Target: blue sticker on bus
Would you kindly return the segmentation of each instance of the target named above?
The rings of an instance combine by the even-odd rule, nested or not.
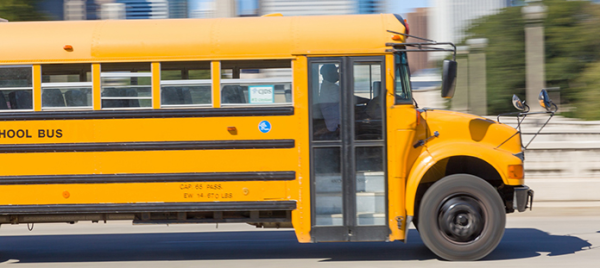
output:
[[[258,126],[259,130],[263,133],[267,133],[271,130],[271,126],[270,122],[266,121],[261,121]]]

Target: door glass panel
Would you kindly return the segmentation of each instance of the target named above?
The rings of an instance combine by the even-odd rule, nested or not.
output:
[[[356,62],[353,67],[354,108],[355,136],[355,140],[383,140],[383,128],[382,119],[383,121],[384,94],[382,94],[384,88],[381,82],[381,62]]]
[[[315,204],[316,226],[339,226],[343,225],[343,205],[341,163],[341,149],[338,147],[330,147],[328,148],[314,148],[313,153],[313,165],[315,177],[314,180]]]
[[[311,65],[312,71],[312,75],[311,79],[312,83],[312,112],[313,140],[340,140],[340,126],[341,122],[340,118],[341,110],[340,104],[341,96],[340,84],[339,63],[331,62],[333,63],[314,63]]]
[[[357,225],[385,225],[386,218],[385,215],[385,185],[383,161],[383,147],[355,147],[356,159],[356,213]]]
[[[369,236],[376,234],[382,240],[388,237],[387,220],[384,135],[385,93],[383,82],[383,57],[346,57],[342,58],[316,58],[309,61],[309,73],[311,140],[311,171],[312,223],[315,228],[315,235],[321,237],[314,241],[331,241],[348,240],[357,241],[368,240],[365,231],[369,230]],[[344,121],[354,125],[343,125]],[[355,230],[357,235],[353,236]]]

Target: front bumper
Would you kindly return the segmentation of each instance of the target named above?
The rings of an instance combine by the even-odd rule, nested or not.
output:
[[[518,187],[514,187],[513,209],[522,212],[526,210],[528,207],[531,211],[533,201],[534,191],[532,190],[527,186],[516,186]]]

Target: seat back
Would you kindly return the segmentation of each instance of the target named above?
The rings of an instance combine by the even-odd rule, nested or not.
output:
[[[66,102],[67,106],[71,107],[84,106],[91,106],[88,102],[86,94],[79,90],[75,89],[73,89],[66,91],[64,95]]]
[[[244,95],[244,92],[242,87],[235,85],[227,85],[225,86],[224,86],[221,92],[221,97],[222,103],[247,103],[246,99]]]
[[[6,98],[4,92],[5,91],[0,91],[0,110],[5,110],[9,109],[8,102],[7,104]]]
[[[106,99],[102,101],[102,108],[119,108],[136,107],[140,107],[139,100],[135,99]],[[132,88],[104,88],[102,96],[107,97],[137,97],[138,95],[136,90]]]
[[[65,107],[65,100],[63,95],[60,89],[56,88],[49,88],[47,89],[43,89],[42,96],[42,107]]]
[[[33,106],[32,99],[32,91],[19,90],[18,91],[14,91],[10,93],[9,94],[9,100],[11,107],[11,109],[33,109],[32,104]]]

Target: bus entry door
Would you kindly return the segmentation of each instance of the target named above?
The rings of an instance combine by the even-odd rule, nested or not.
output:
[[[309,79],[311,172],[311,219],[312,223],[311,234],[313,242],[338,241],[385,241],[389,235],[387,204],[387,190],[385,132],[384,57],[336,57],[334,58],[309,58]]]

